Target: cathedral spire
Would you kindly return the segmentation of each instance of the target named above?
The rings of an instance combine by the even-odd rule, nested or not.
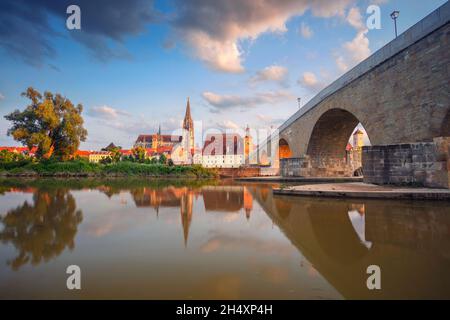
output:
[[[187,99],[186,111],[183,123],[183,128],[187,130],[192,129],[193,127],[193,121],[191,116],[190,105],[189,96]]]

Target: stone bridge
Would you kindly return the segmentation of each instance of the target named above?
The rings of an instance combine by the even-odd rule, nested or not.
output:
[[[362,157],[364,178],[368,182],[376,183],[409,184],[448,188],[450,184],[449,168],[450,122],[450,27],[449,23],[450,6],[448,2],[432,13],[325,88],[287,120],[279,129],[278,136],[269,138],[267,142],[275,152],[274,158],[280,157],[280,173],[284,176],[351,176],[355,168],[349,165],[345,149],[350,136],[359,122],[363,125],[373,146],[363,148]]]

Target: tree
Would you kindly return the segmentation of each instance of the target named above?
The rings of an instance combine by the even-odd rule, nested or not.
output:
[[[139,146],[132,149],[132,153],[135,160],[139,162],[144,162],[146,158],[146,155],[147,153],[145,148],[141,146]]]
[[[1,151],[0,152],[0,162],[8,163],[11,162],[22,161],[28,158],[23,154],[21,153],[12,152],[7,150],[3,150]]]
[[[70,100],[59,94],[54,94],[50,92],[45,92],[43,96],[35,89],[29,87],[26,92],[22,93],[22,96],[30,99],[31,103],[22,111],[17,110],[5,116],[6,119],[12,122],[12,127],[8,130],[7,134],[12,136],[16,140],[27,146],[31,150],[35,145],[37,148],[36,155],[38,158],[49,157],[53,154],[62,160],[67,160],[74,155],[80,145],[80,141],[85,141],[87,135],[87,131],[83,126],[83,119],[81,115],[83,108],[81,104],[74,106]]]
[[[166,164],[167,158],[164,154],[161,154],[159,157],[159,163],[162,164]]]

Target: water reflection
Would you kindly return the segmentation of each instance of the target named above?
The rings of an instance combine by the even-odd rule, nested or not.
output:
[[[254,196],[274,222],[320,273],[346,298],[450,298],[450,217],[447,203],[443,202],[365,201],[361,203],[344,200],[316,199],[294,199],[280,196],[268,197],[257,189]],[[380,265],[382,272],[382,291],[367,291],[366,282],[366,267],[372,264]]]
[[[21,181],[0,181],[1,199],[10,194],[32,194],[32,201],[26,200],[20,205],[6,210],[0,205],[0,238],[5,245],[12,245],[16,254],[14,258],[6,261],[14,271],[27,263],[36,267],[44,261],[50,262],[68,251],[78,252],[78,259],[96,270],[96,278],[90,280],[101,288],[102,277],[114,277],[113,271],[108,271],[111,264],[120,266],[122,280],[114,287],[90,292],[86,290],[87,297],[125,297],[124,286],[131,290],[126,297],[133,298],[137,291],[147,298],[336,298],[333,289],[343,298],[450,298],[450,217],[448,213],[448,202],[360,201],[274,196],[268,184],[241,184],[229,182],[188,182],[131,180]],[[369,291],[366,286],[366,267],[372,264],[380,265],[382,272],[382,291]],[[119,224],[126,220],[127,228],[112,228],[112,223]],[[87,238],[93,229],[96,240]],[[85,243],[75,250],[75,242]],[[87,233],[79,232],[83,224]],[[91,249],[96,253],[95,258],[89,254]],[[181,237],[174,237],[172,229]]]
[[[16,257],[7,262],[15,271],[25,264],[30,263],[35,266],[43,261],[48,261],[57,256],[67,248],[72,250],[75,245],[74,241],[78,226],[82,219],[82,212],[76,209],[76,205],[75,200],[68,190],[62,189],[56,189],[44,191],[37,189],[25,189],[24,192],[33,192],[33,204],[26,201],[20,206],[7,212],[4,216],[0,216],[0,223],[4,226],[0,233],[0,240],[5,244],[12,244],[16,249],[18,253]]]

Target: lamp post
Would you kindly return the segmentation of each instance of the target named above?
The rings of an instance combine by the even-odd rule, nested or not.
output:
[[[394,20],[395,32],[395,37],[397,37],[397,25],[396,21],[398,17],[400,12],[398,11],[393,11],[390,15],[393,20]]]
[[[301,107],[301,99],[299,96],[297,99],[298,105],[299,110]]]

